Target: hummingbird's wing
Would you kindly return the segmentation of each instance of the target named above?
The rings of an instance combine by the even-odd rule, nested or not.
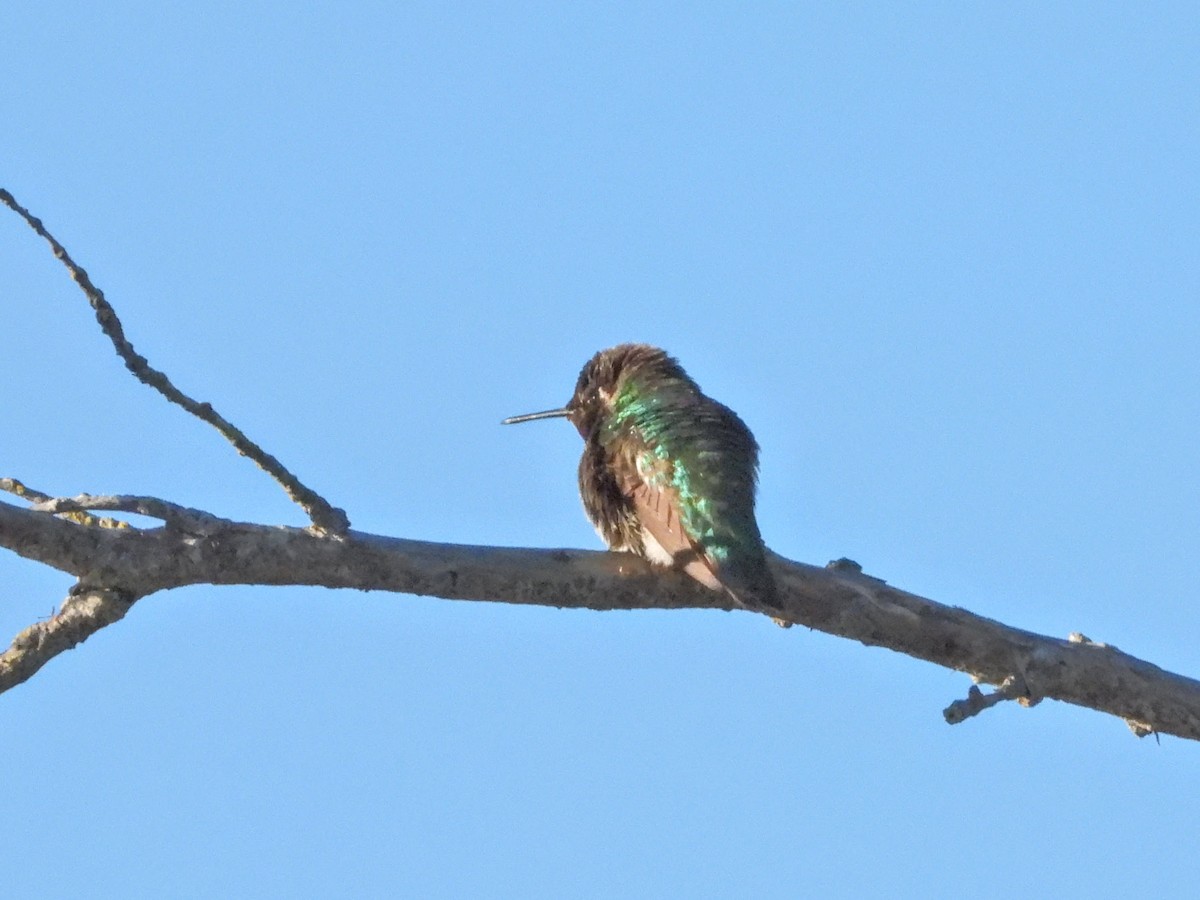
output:
[[[720,404],[711,401],[686,411],[686,420],[674,424],[676,437],[669,448],[634,431],[614,462],[618,485],[632,506],[641,529],[645,555],[653,561],[680,569],[708,588],[725,591],[742,605],[773,610],[780,608],[776,588],[768,568],[753,511],[757,446],[736,415]]]
[[[637,521],[641,525],[644,554],[653,561],[680,569],[697,581],[711,589],[718,590],[726,589],[701,545],[686,530],[681,513],[679,493],[673,484],[674,464],[649,452],[636,453],[633,466],[626,468],[621,486],[634,508]]]

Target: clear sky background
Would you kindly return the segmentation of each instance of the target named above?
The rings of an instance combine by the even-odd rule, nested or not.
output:
[[[561,404],[593,351],[629,339],[666,346],[709,393],[738,410],[763,445],[759,523],[773,550],[813,564],[848,555],[896,586],[1060,638],[1077,630],[1184,674],[1200,675],[1200,478],[1200,14],[1194,4],[645,4],[119,3],[0,6],[0,183],[45,220],[113,301],[136,347],[196,397],[211,402],[369,531],[412,538],[521,546],[599,548],[576,497],[577,434],[561,421],[501,429],[501,417]],[[200,587],[158,595],[0,700],[0,856],[6,897],[429,896],[433,897],[1194,896],[1200,831],[1200,745],[1170,738],[1136,740],[1118,719],[1059,704],[1001,707],[953,728],[940,712],[970,686],[960,673],[750,615],[700,611],[595,613],[308,589]],[[305,524],[278,488],[212,432],[129,377],[62,268],[16,216],[0,214],[2,473],[53,494],[143,492],[259,523]],[[71,584],[66,576],[0,553],[0,643],[52,610]]]

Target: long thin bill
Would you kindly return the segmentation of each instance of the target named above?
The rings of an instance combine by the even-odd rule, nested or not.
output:
[[[566,407],[562,408],[527,414],[512,417],[504,419],[501,424],[516,424],[541,419],[560,417],[566,417],[571,414],[571,410]]]

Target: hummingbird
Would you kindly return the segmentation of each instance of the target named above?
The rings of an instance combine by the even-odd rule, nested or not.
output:
[[[665,350],[644,344],[626,343],[596,353],[583,367],[570,400],[561,408],[511,417],[503,425],[557,417],[569,418],[585,441],[578,472],[580,495],[588,518],[611,550],[632,552],[656,564],[681,570],[707,588],[725,592],[744,608],[781,615],[777,587],[769,569],[754,510],[759,448],[750,430],[733,410],[705,395],[697,384]]]

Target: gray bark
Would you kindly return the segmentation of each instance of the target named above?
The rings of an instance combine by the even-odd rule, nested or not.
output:
[[[387,591],[460,600],[501,602],[599,610],[736,608],[725,595],[704,589],[680,574],[652,567],[628,554],[453,545],[392,538],[352,531],[337,536],[316,528],[303,529],[232,522],[149,498],[82,498],[38,504],[53,512],[0,503],[0,546],[80,579],[58,616],[27,628],[0,657],[0,692],[25,680],[50,659],[123,616],[136,601],[157,592],[194,584],[305,585]],[[1062,639],[1035,634],[893,588],[845,561],[822,568],[773,556],[771,561],[790,622],[892,650],[966,673],[977,682],[1002,686],[986,696],[975,689],[943,711],[948,722],[958,722],[1008,698],[1029,706],[1048,697],[1122,717],[1138,735],[1161,733],[1200,740],[1200,682],[1165,671],[1147,662],[1077,635]],[[114,528],[107,522],[65,518],[86,504],[91,508],[149,508],[168,518],[164,526],[152,529]]]

